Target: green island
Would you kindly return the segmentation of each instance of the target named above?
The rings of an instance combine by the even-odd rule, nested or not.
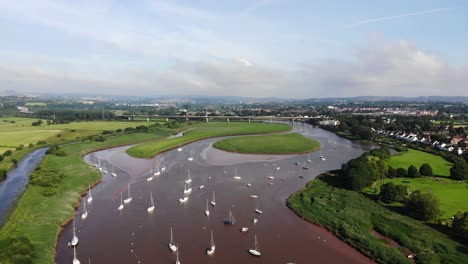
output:
[[[341,181],[336,174],[327,173],[308,183],[306,187],[293,195],[288,199],[287,204],[296,214],[313,223],[322,226],[347,243],[356,248],[375,261],[381,263],[413,263],[404,255],[416,254],[419,263],[468,263],[468,255],[462,253],[467,247],[453,240],[448,236],[430,227],[424,223],[390,210],[366,197],[361,193],[343,188]],[[376,232],[386,237],[378,236]]]
[[[203,139],[214,137],[240,135],[273,133],[289,131],[291,129],[289,125],[283,124],[271,124],[254,122],[250,123],[244,122],[214,122],[210,123],[204,123],[193,126],[186,131],[183,136],[169,139],[162,141],[146,143],[131,147],[127,151],[128,154],[134,157],[141,158],[150,158],[160,153],[179,146]]]
[[[240,153],[263,154],[298,154],[310,152],[320,148],[320,143],[317,141],[296,133],[292,133],[290,134],[267,135],[255,136],[244,136],[229,138],[218,141],[213,144],[214,147],[225,151]]]

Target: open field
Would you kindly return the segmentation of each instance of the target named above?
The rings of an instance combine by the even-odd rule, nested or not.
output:
[[[230,138],[215,142],[213,145],[216,148],[226,151],[241,153],[264,154],[290,154],[311,152],[320,148],[320,143],[312,139],[306,137],[300,134],[293,133],[293,134],[268,135],[254,136],[245,136]]]
[[[418,169],[424,163],[430,164],[433,170],[434,175],[446,176],[450,176],[450,169],[453,165],[452,163],[444,159],[443,157],[428,153],[412,149],[408,149],[408,152],[403,152],[399,154],[392,156],[388,164],[394,168],[403,168],[407,169],[411,165],[415,165]]]
[[[15,149],[16,148],[6,147],[2,147],[4,146],[0,147],[0,155],[3,155],[4,152],[8,150],[14,151]]]
[[[456,214],[459,211],[468,211],[468,203],[465,202],[468,196],[468,187],[467,183],[444,178],[433,178],[426,177],[422,178],[401,178],[385,179],[383,182],[379,181],[375,184],[379,185],[364,189],[363,191],[370,194],[377,194],[374,192],[375,188],[380,191],[380,187],[383,183],[392,182],[395,184],[401,184],[407,186],[410,193],[416,190],[424,192],[431,192],[440,200],[440,208],[442,211],[444,218],[449,218]]]
[[[146,140],[158,139],[163,138],[171,134],[171,132],[162,130],[150,133],[138,133],[114,136],[109,138],[104,142],[96,142],[73,144],[62,147],[68,155],[64,157],[60,157],[53,155],[46,155],[40,166],[43,169],[51,169],[60,171],[64,176],[58,185],[57,192],[54,196],[48,197],[43,196],[41,192],[43,187],[29,185],[26,191],[20,199],[16,208],[4,227],[0,231],[0,238],[23,235],[28,237],[36,247],[36,251],[34,263],[44,264],[54,263],[55,245],[60,229],[60,226],[73,216],[74,212],[74,206],[78,205],[82,193],[87,190],[87,186],[97,181],[101,177],[96,168],[90,166],[82,160],[82,155],[86,152],[96,149],[145,141]]]
[[[48,138],[58,134],[62,131],[60,130],[27,130],[25,131],[20,131],[0,132],[0,145],[7,146],[15,147],[20,145],[24,145],[26,146],[31,143],[35,143],[40,140],[45,140]]]
[[[338,237],[370,257],[375,261],[381,263],[412,263],[404,256],[411,252],[416,254],[418,263],[468,263],[467,247],[456,242],[444,234],[428,226],[424,223],[394,212],[356,192],[340,188],[337,177],[333,175],[328,174],[309,182],[306,188],[292,195],[288,200],[288,206],[300,216],[331,231]],[[372,233],[372,229],[397,242],[397,246],[392,246]]]
[[[146,143],[131,147],[127,151],[128,154],[135,157],[144,158],[149,158],[155,156],[157,153],[165,151],[178,146],[206,138],[223,136],[238,135],[254,134],[271,133],[289,131],[291,126],[284,124],[251,123],[243,122],[233,122],[229,123],[223,122],[213,122],[211,123],[205,123],[197,125],[189,129],[183,136],[162,141]]]

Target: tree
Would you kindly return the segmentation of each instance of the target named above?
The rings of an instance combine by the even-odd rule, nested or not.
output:
[[[407,205],[407,209],[409,214],[413,217],[417,219],[427,221],[436,219],[440,215],[440,211],[439,206],[440,203],[436,196],[431,193],[422,193],[421,191],[417,190],[410,195]]]
[[[397,172],[398,177],[405,178],[403,177],[407,177],[407,171],[403,168],[399,168],[398,167]]]
[[[408,169],[408,177],[414,178],[419,177],[419,173],[417,169],[414,165],[411,165]]]
[[[454,216],[452,224],[452,230],[456,235],[468,238],[468,211],[466,212],[459,212]]]
[[[461,159],[456,159],[454,165],[450,170],[451,177],[457,180],[467,180],[468,178],[468,165],[465,160]]]
[[[403,185],[395,185],[394,183],[390,182],[389,183],[383,184],[381,187],[379,196],[379,200],[380,200],[386,203],[395,202],[401,202],[405,199],[407,192],[407,187]]]
[[[425,176],[433,176],[433,173],[432,168],[429,163],[425,163],[423,164],[422,164],[419,170],[420,175]]]

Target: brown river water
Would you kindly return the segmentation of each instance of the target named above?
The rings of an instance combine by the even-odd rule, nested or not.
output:
[[[76,230],[79,241],[77,248],[77,258],[83,263],[145,263],[175,263],[176,255],[169,250],[170,228],[173,229],[175,243],[179,244],[179,258],[182,263],[373,263],[369,259],[325,230],[303,220],[287,208],[285,200],[293,193],[305,186],[306,182],[323,172],[338,168],[345,162],[360,155],[371,148],[336,136],[332,133],[305,125],[296,125],[294,130],[321,142],[323,150],[310,153],[310,169],[304,170],[301,166],[308,160],[308,155],[283,155],[279,156],[234,154],[212,149],[211,144],[219,139],[207,139],[183,146],[183,151],[172,150],[163,154],[167,170],[150,182],[146,181],[151,168],[156,166],[156,159],[138,159],[128,156],[124,151],[129,147],[120,147],[93,153],[85,156],[85,160],[94,165],[101,157],[101,164],[110,172],[102,177],[102,183],[92,189],[93,201],[88,206],[89,215],[84,221],[80,217],[83,207],[79,207],[75,216]],[[72,263],[73,250],[67,246],[72,237],[72,224],[67,224],[59,236],[56,254],[56,263]],[[182,205],[178,200],[183,196],[184,182],[187,178],[187,170],[190,170],[193,189],[188,201]],[[127,196],[127,186],[130,182],[133,200],[119,212],[120,192],[124,192],[124,200]],[[247,251],[254,247],[254,234],[257,236],[262,257],[254,257]],[[211,257],[205,253],[210,244],[210,230],[213,230],[216,249]],[[209,206],[210,216],[205,215],[207,199],[211,201],[213,190],[216,196],[216,207]],[[155,210],[152,214],[145,212],[150,202],[150,191],[154,196]],[[236,220],[236,225],[224,225],[222,221],[228,217],[230,210]],[[255,213],[256,199],[263,214]],[[110,176],[113,165],[118,177]],[[233,179],[235,168],[241,180]],[[249,227],[248,232],[240,232],[241,227]],[[195,160],[187,161],[191,151]],[[259,219],[256,225],[251,221],[255,218]],[[258,195],[257,199],[250,198],[252,194]],[[272,174],[275,179],[266,179]],[[327,160],[320,160],[322,154]]]

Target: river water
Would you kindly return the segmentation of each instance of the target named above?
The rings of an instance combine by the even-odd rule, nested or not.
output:
[[[48,148],[42,148],[34,151],[25,156],[19,163],[18,161],[17,167],[12,170],[8,172],[6,180],[0,182],[0,226],[4,224],[4,217],[14,205],[17,200],[24,191],[26,187],[29,180],[29,175],[34,169],[42,160],[46,153]]]
[[[370,148],[339,137],[324,130],[296,124],[294,130],[321,142],[322,150],[310,153],[310,169],[304,171],[302,167],[309,155],[287,155],[281,156],[233,154],[213,149],[211,144],[219,139],[207,139],[183,146],[183,151],[172,150],[164,154],[167,170],[150,182],[146,180],[152,167],[156,166],[156,159],[136,159],[128,156],[124,151],[129,147],[120,147],[93,153],[85,156],[85,161],[95,164],[100,156],[102,165],[110,172],[113,166],[118,176],[113,178],[108,174],[103,176],[102,183],[93,188],[93,202],[88,205],[89,215],[86,220],[81,220],[82,205],[78,210],[75,219],[79,243],[76,254],[82,263],[88,263],[88,258],[93,263],[174,263],[176,257],[168,248],[171,226],[173,230],[175,243],[179,244],[180,263],[372,263],[369,259],[325,230],[303,220],[286,207],[286,199],[320,173],[338,168],[345,162],[360,155]],[[56,263],[72,263],[73,251],[67,245],[72,236],[72,225],[65,226],[58,240]],[[177,200],[183,196],[184,182],[187,177],[187,170],[190,170],[193,190],[187,202],[182,204]],[[117,209],[120,204],[120,193],[124,191],[124,200],[127,195],[127,186],[130,182],[133,200],[121,212]],[[247,250],[254,247],[254,235],[257,235],[262,257],[252,257]],[[204,251],[210,246],[210,230],[213,230],[216,252],[210,257]],[[211,200],[213,191],[216,195],[216,207],[209,206],[210,214],[208,218],[204,213],[207,200]],[[238,223],[232,226],[223,225],[223,220],[228,217],[230,210]],[[154,194],[155,212],[149,215],[146,210],[150,202],[150,191]],[[256,195],[262,215],[255,213],[256,199],[251,198],[252,193]],[[249,231],[245,233],[240,232],[240,227],[248,227]],[[233,179],[235,169],[242,179]],[[193,153],[194,161],[188,161],[189,153]],[[252,222],[253,218],[259,219],[257,225]],[[205,185],[204,189],[197,189],[201,185]],[[272,174],[274,179],[266,179]],[[253,187],[246,187],[249,182]],[[322,161],[320,155],[327,159]]]

